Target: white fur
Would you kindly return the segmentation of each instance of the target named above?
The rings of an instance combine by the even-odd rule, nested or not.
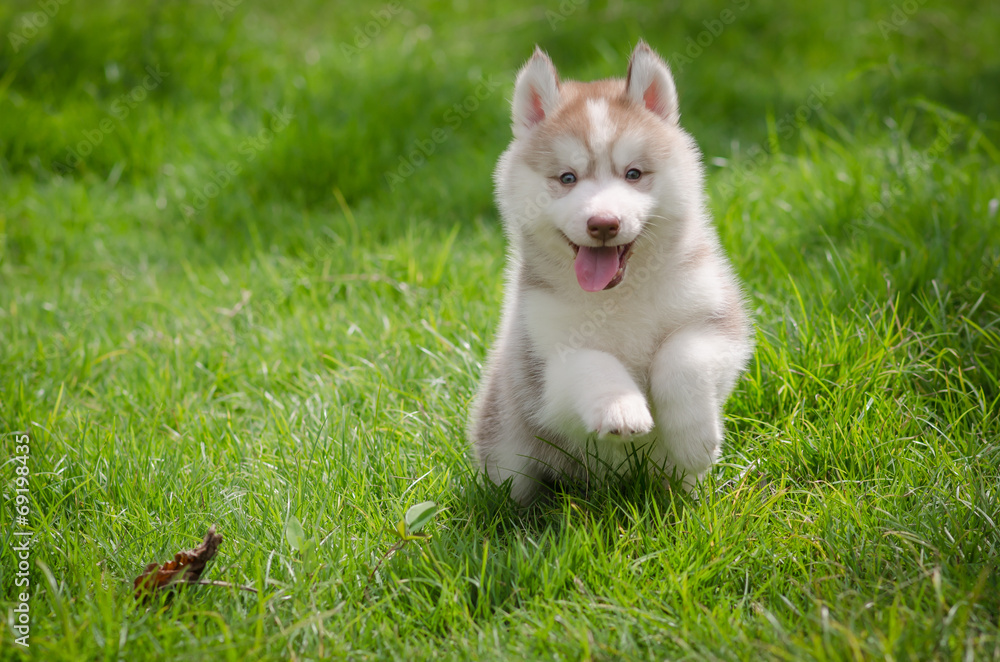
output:
[[[606,466],[618,467],[637,449],[668,475],[676,471],[688,488],[717,460],[723,439],[722,407],[752,352],[751,327],[739,287],[705,211],[701,159],[692,139],[677,124],[677,93],[666,65],[643,43],[633,52],[629,83],[617,82],[632,105],[612,116],[609,97],[583,97],[583,114],[571,117],[575,95],[594,93],[568,83],[560,87],[552,62],[538,50],[518,76],[513,105],[515,139],[501,158],[496,171],[497,199],[511,244],[502,322],[471,417],[469,431],[484,473],[496,483],[512,480],[511,495],[523,503],[531,500],[543,482],[563,474],[586,477]],[[619,232],[607,245],[634,244],[621,284],[599,292],[585,292],[575,279],[573,246],[601,246],[586,230],[592,216],[612,216],[620,220]],[[561,172],[574,172],[579,179],[571,187],[558,183]],[[635,167],[644,173],[640,182],[627,181],[623,173]],[[529,164],[549,163],[542,172]],[[574,134],[585,124],[586,135]],[[589,462],[594,453],[602,462]]]
[[[592,151],[598,153],[607,153],[613,136],[614,130],[609,114],[609,107],[606,99],[587,99],[586,104],[587,114],[590,126],[588,138]]]

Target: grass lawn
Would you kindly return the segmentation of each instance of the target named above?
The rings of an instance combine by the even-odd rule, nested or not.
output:
[[[754,0],[646,3],[568,0],[545,7],[513,2],[159,2],[12,1],[0,5],[0,539],[0,660],[553,659],[1000,660],[1000,50],[1000,4],[994,2],[800,3]],[[513,74],[538,42],[570,79],[621,76],[637,39],[644,38],[675,67],[684,124],[704,150],[712,208],[723,241],[747,287],[759,332],[757,354],[727,407],[727,442],[721,463],[692,495],[671,493],[645,480],[569,489],[527,512],[477,481],[463,433],[468,407],[499,316],[505,244],[492,198],[490,171],[508,141]],[[137,605],[131,583],[144,567],[197,544],[213,523],[225,540],[203,578],[257,590],[199,585]],[[410,506],[429,499],[440,504],[425,540],[410,542],[389,558],[395,525]],[[30,649],[17,644],[23,610],[28,609]]]

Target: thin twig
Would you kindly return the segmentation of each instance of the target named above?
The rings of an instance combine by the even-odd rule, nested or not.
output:
[[[195,582],[178,582],[181,583],[185,583],[230,588],[234,588],[258,594],[258,590],[249,586],[241,585],[223,581],[213,580],[200,580]]]
[[[402,539],[393,544],[374,566],[369,575],[364,590],[365,600],[370,599],[370,587],[375,574],[382,564],[390,558],[409,541],[404,539]]]

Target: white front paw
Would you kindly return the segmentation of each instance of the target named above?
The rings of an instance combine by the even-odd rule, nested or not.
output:
[[[644,397],[639,393],[628,393],[623,395],[613,396],[584,414],[584,421],[589,433],[596,433],[600,439],[610,435],[624,439],[647,433],[652,429],[654,423]]]

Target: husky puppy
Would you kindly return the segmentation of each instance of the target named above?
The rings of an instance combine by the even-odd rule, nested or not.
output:
[[[510,480],[512,497],[523,504],[532,501],[541,486],[563,475],[584,479],[595,472],[620,471],[634,453],[644,454],[649,466],[681,479],[689,490],[718,457],[723,437],[722,407],[753,351],[752,329],[739,284],[723,252],[706,208],[703,171],[694,139],[680,127],[676,86],[665,62],[642,41],[631,55],[626,78],[588,82],[560,81],[550,58],[538,48],[517,76],[512,106],[513,138],[495,170],[496,197],[510,244],[502,319],[473,408],[468,431],[484,474],[497,484]]]

